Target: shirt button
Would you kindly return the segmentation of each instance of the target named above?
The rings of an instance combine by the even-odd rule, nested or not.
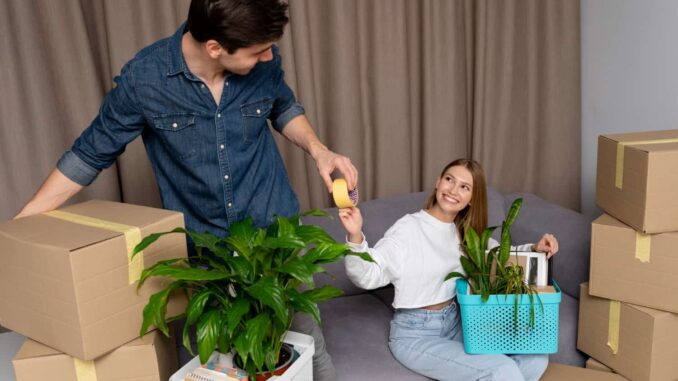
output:
[[[178,125],[176,122],[172,124],[173,129],[174,128],[177,128],[178,126]]]
[[[229,82],[227,80],[225,83],[226,86],[229,86]]]
[[[225,146],[226,145],[222,144],[219,146],[222,151],[225,147]]]
[[[203,84],[200,85],[201,88],[205,88],[205,85]]]
[[[259,109],[257,109],[256,112],[257,114],[261,114],[261,110]]]
[[[232,203],[229,202],[228,205],[229,209],[230,208],[232,207]]]
[[[216,116],[219,118],[221,118],[221,114],[220,113]]]
[[[228,174],[227,176],[226,174],[224,177],[225,180],[228,180],[229,178]]]

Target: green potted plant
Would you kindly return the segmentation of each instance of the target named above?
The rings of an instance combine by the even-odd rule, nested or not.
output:
[[[518,265],[517,259],[513,264],[509,260],[511,253],[511,239],[510,228],[515,221],[522,205],[522,199],[518,198],[512,204],[506,218],[502,223],[499,245],[487,251],[489,238],[498,227],[490,227],[484,230],[480,236],[471,228],[466,230],[464,243],[465,253],[460,259],[465,274],[452,272],[446,276],[445,280],[457,278],[457,291],[461,310],[465,341],[465,347],[469,353],[544,353],[557,351],[557,328],[560,294],[546,297],[546,303],[542,302],[542,298],[534,287],[526,283],[524,269]],[[477,333],[476,328],[483,325],[490,327],[502,327],[507,326],[500,320],[506,318],[506,307],[509,302],[512,306],[513,326],[513,336],[512,340],[496,339],[500,347],[507,343],[511,349],[489,348],[481,344],[482,350],[468,349],[472,345],[467,345],[467,338]],[[552,326],[535,328],[535,298],[540,302],[541,314],[551,325],[555,323],[555,351],[553,343],[554,332],[547,333],[549,340],[545,341],[542,332],[552,328]],[[524,349],[513,347],[513,343],[530,344],[548,343],[548,350],[543,351],[532,348]],[[527,327],[519,327],[519,322],[527,320]],[[492,336],[501,330],[492,328]],[[520,333],[524,336],[521,340],[515,340]],[[469,341],[483,342],[484,338],[478,340],[473,339]],[[478,318],[481,313],[488,318]],[[472,296],[466,295],[467,288]],[[479,311],[486,305],[483,312],[472,312]],[[489,315],[498,320],[490,320]]]
[[[342,295],[342,290],[329,285],[315,287],[313,274],[327,272],[322,265],[333,262],[346,255],[356,255],[367,261],[373,261],[367,253],[353,253],[347,245],[339,244],[320,227],[300,224],[300,215],[289,218],[277,217],[274,223],[265,230],[254,226],[250,217],[229,227],[229,236],[225,238],[209,233],[199,233],[177,228],[169,232],[150,234],[134,249],[137,254],[165,234],[182,233],[190,237],[196,252],[194,259],[180,258],[162,261],[143,271],[138,288],[150,277],[157,276],[169,277],[171,281],[166,288],[150,297],[143,313],[142,336],[152,325],[169,337],[168,322],[185,317],[183,328],[183,345],[193,354],[188,331],[195,325],[199,361],[205,364],[215,349],[223,353],[234,352],[236,361],[253,379],[256,372],[273,372],[281,351],[283,335],[289,330],[295,312],[308,312],[320,323],[321,319],[317,303]],[[165,316],[169,294],[180,290],[189,296],[185,313],[178,316]],[[326,212],[315,209],[301,215],[329,216]],[[304,284],[305,291],[298,289]]]

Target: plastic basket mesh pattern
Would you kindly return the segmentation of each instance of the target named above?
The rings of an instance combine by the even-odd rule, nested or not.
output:
[[[556,353],[558,349],[558,341],[559,303],[543,303],[543,314],[540,303],[535,299],[534,310],[535,314],[535,323],[533,327],[529,327],[530,314],[529,305],[522,304],[518,306],[518,319],[517,330],[514,325],[514,303],[494,305],[489,304],[481,305],[461,305],[461,314],[465,351],[470,354],[486,354],[499,353],[508,354],[531,353]]]

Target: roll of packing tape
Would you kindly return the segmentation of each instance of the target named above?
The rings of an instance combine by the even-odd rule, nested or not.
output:
[[[340,208],[347,208],[356,206],[358,203],[358,191],[357,187],[349,192],[346,180],[342,178],[334,179],[333,186],[333,197],[336,205]]]

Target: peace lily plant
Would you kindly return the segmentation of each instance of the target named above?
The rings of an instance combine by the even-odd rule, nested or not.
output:
[[[223,353],[234,351],[242,366],[253,378],[257,372],[274,371],[281,350],[283,334],[290,328],[295,312],[308,312],[320,323],[321,319],[317,303],[342,295],[342,290],[329,285],[315,287],[313,274],[327,272],[323,265],[336,261],[346,255],[356,255],[367,261],[374,261],[367,253],[353,253],[347,245],[339,244],[320,227],[300,224],[300,215],[289,218],[277,217],[274,223],[265,230],[254,226],[251,218],[231,224],[228,237],[220,237],[210,233],[200,233],[177,228],[169,232],[157,233],[146,236],[135,249],[134,254],[143,250],[165,234],[179,233],[189,235],[197,255],[191,259],[181,258],[162,261],[143,271],[138,285],[139,289],[149,277],[159,276],[168,278],[172,281],[161,291],[151,296],[143,312],[142,336],[153,326],[169,337],[168,322],[184,318],[183,345],[193,354],[188,332],[192,326],[196,328],[198,353],[201,363],[205,364],[215,349]],[[166,317],[168,298],[174,291],[184,291],[189,298],[184,314]],[[301,216],[329,216],[326,212],[314,209]]]

